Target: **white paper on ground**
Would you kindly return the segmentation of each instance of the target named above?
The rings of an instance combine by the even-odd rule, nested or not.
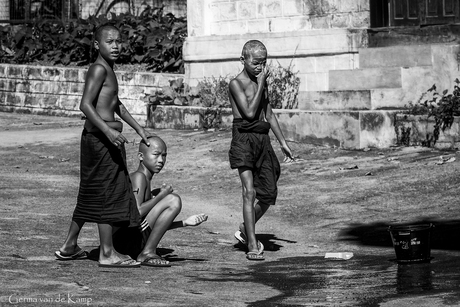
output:
[[[326,253],[325,255],[325,259],[326,258],[340,259],[347,260],[353,257],[353,253],[349,252],[334,252],[330,253]]]

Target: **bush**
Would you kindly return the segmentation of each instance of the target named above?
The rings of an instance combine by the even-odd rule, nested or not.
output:
[[[106,16],[102,15],[98,17],[92,16],[85,20],[71,21],[66,24],[59,20],[53,20],[37,19],[32,23],[19,26],[0,26],[0,63],[23,64],[75,65],[75,66],[88,65],[94,60],[95,54],[92,43],[94,30],[101,24],[108,23],[115,25],[120,29],[123,41],[120,58],[117,60],[117,64],[145,64],[146,70],[154,72],[163,72],[184,73],[182,54],[182,46],[187,35],[186,18],[177,18],[170,13],[164,14],[161,8],[148,8],[138,16],[127,14],[116,15],[112,13]]]
[[[444,131],[452,126],[455,116],[460,116],[460,81],[455,78],[453,92],[449,93],[447,89],[440,93],[437,90],[436,85],[433,86],[421,95],[420,99],[415,103],[409,103],[407,111],[404,113],[412,115],[425,115],[429,118],[432,117],[435,123],[432,136],[427,136],[426,140],[422,141],[422,145],[425,145],[429,147],[435,145],[439,137],[440,131]]]
[[[201,80],[196,87],[190,87],[185,84],[182,79],[171,81],[169,86],[166,86],[152,95],[147,95],[146,100],[150,104],[156,105],[161,104],[189,105],[207,107],[227,108],[231,107],[229,99],[229,82],[233,77],[227,76],[218,78],[212,77]],[[285,68],[278,63],[278,66],[270,66],[271,73],[267,81],[270,100],[272,107],[278,109],[280,108],[289,109],[297,108],[298,104],[297,98],[300,84],[300,80],[292,70],[292,66]]]
[[[287,68],[281,66],[279,61],[277,67],[270,63],[270,75],[268,79],[268,88],[271,106],[275,109],[296,109],[298,106],[298,100],[297,100],[299,89],[300,83],[300,79],[301,78],[297,77],[297,72],[292,71],[293,67],[291,62]]]

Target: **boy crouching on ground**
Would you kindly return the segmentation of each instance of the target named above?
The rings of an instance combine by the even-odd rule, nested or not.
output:
[[[151,182],[154,175],[159,173],[166,163],[167,147],[164,141],[159,136],[153,136],[148,138],[150,146],[146,145],[145,141],[141,141],[138,154],[139,162],[138,169],[130,175],[139,213],[142,221],[139,229],[135,230],[138,233],[132,234],[140,240],[137,240],[130,235],[122,239],[123,231],[121,228],[119,232],[114,234],[114,240],[116,248],[122,250],[127,250],[127,253],[136,258],[142,265],[159,267],[170,266],[169,262],[165,259],[158,255],[156,250],[160,241],[167,230],[181,227],[192,226],[196,226],[207,220],[207,216],[203,214],[193,215],[182,221],[173,221],[180,212],[182,207],[182,202],[180,196],[174,193],[172,187],[168,185],[163,185],[160,189],[150,190]]]

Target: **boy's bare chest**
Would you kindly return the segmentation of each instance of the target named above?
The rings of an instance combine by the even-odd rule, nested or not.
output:
[[[254,100],[253,99],[257,93],[257,88],[258,90],[257,84],[253,83],[248,83],[245,89],[245,95],[248,101]],[[266,93],[265,89],[264,91],[261,98],[261,102],[262,104],[267,101]]]
[[[108,74],[105,80],[104,85],[102,89],[105,95],[112,96],[117,96],[118,94],[118,82],[116,78],[115,74],[111,73],[113,74]]]

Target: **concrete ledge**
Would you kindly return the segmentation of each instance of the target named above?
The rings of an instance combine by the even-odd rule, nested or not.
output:
[[[318,111],[286,110],[274,109],[285,138],[290,141],[301,142],[320,145],[354,149],[368,147],[374,147],[383,148],[395,144],[395,130],[393,125],[394,111]],[[206,112],[213,109],[198,107],[168,106],[161,105],[150,108],[147,117],[147,126],[153,128],[186,129],[193,129],[202,128]],[[233,116],[230,109],[221,109],[222,123],[218,128],[231,128]]]
[[[427,145],[427,138],[432,138],[435,124],[433,118],[429,118],[425,115],[419,115],[397,114],[395,118],[395,129],[397,136],[397,142],[401,144],[413,146],[414,145]],[[456,117],[451,127],[444,131],[440,131],[439,137],[434,147],[441,149],[451,149],[460,148],[460,118]]]
[[[88,67],[77,68],[75,67],[60,67],[38,66],[22,65],[4,64],[0,64],[0,80],[5,79],[9,81],[16,79],[27,80],[27,82],[36,81],[31,84],[37,84],[37,82],[51,82],[80,83],[84,84]],[[135,86],[160,87],[169,85],[169,81],[175,79],[182,77],[183,79],[183,75],[179,74],[153,73],[143,72],[130,72],[115,70],[120,87],[124,85],[128,86],[137,85]]]
[[[287,140],[326,146],[348,148],[359,148],[359,112],[323,112],[287,110],[277,110],[276,112],[280,126]]]
[[[399,111],[386,111],[382,110],[380,111],[366,111],[360,112],[360,135],[359,137],[360,141],[359,148],[373,147],[378,148],[387,148],[396,143],[396,134],[394,126],[394,120],[395,116]]]
[[[202,62],[222,60],[238,60],[243,46],[248,40],[255,39],[262,41],[266,46],[268,50],[269,57],[294,57],[324,54],[351,53],[357,53],[359,47],[364,47],[365,41],[366,29],[327,29],[323,30],[313,30],[293,32],[267,33],[252,33],[240,35],[219,35],[199,37],[187,37],[183,48],[184,62],[204,61]]]
[[[147,127],[161,129],[192,129],[203,128],[206,124],[207,117],[213,115],[209,113],[214,112],[218,108],[211,108],[188,106],[157,105],[156,105],[149,105],[147,113],[147,119],[146,123]],[[217,128],[226,128],[231,127],[233,118],[231,108],[220,108],[220,115],[221,123]]]
[[[355,91],[307,91],[299,92],[298,99],[298,108],[301,110],[367,110],[371,109],[371,98],[369,90],[359,90]]]

